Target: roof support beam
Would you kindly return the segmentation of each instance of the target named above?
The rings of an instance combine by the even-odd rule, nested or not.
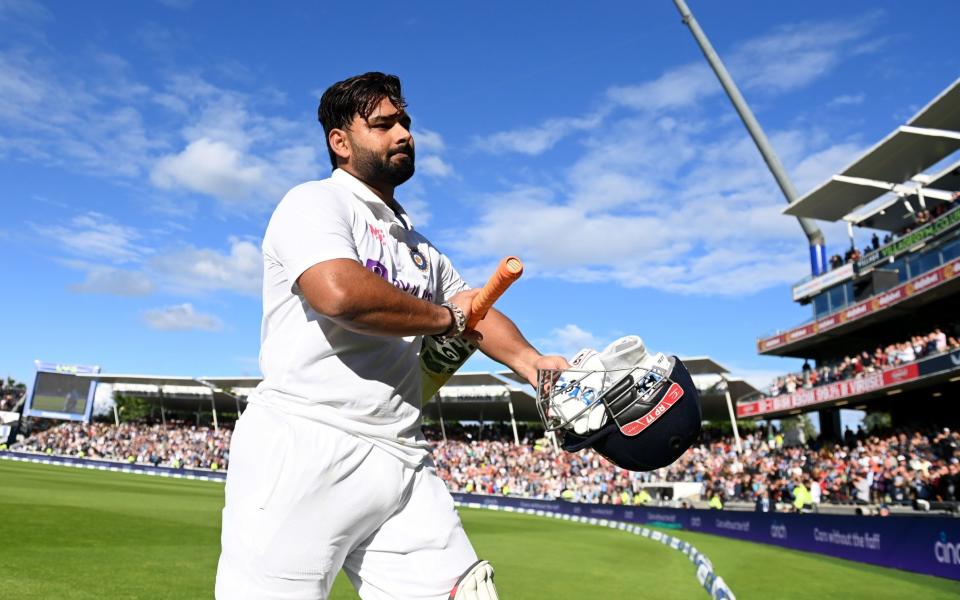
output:
[[[954,192],[918,186],[910,186],[903,184],[897,184],[873,179],[840,175],[835,175],[831,178],[837,182],[866,187],[871,187],[906,196],[922,194],[924,197],[947,201],[953,201]]]
[[[905,125],[899,127],[899,130],[908,133],[919,135],[949,139],[960,140],[960,132],[956,131],[940,129],[918,127]]]

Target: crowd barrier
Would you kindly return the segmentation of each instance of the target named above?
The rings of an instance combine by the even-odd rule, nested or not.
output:
[[[727,511],[589,504],[495,496],[453,493],[455,500],[462,504],[496,507],[501,510],[519,510],[584,517],[694,531],[810,552],[866,563],[952,579],[960,581],[960,518],[934,516],[893,516],[887,517],[776,513],[750,513]]]
[[[132,473],[153,476],[182,479],[213,481],[223,482],[226,478],[226,472],[197,469],[164,467],[112,461],[12,451],[1,451],[0,459],[4,459],[16,461],[69,466],[95,470]]]

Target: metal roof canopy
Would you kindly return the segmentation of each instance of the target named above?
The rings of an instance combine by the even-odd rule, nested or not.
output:
[[[167,376],[145,375],[133,374],[129,375],[117,374],[78,374],[75,376],[95,380],[99,383],[113,384],[120,383],[140,384],[162,386],[168,385],[181,386],[191,386],[206,387],[195,378],[187,376]]]
[[[904,201],[908,201],[914,211],[924,208],[931,209],[943,204],[951,204],[950,200],[944,198],[939,194],[929,194],[934,190],[954,192],[960,190],[960,160],[959,160],[932,176],[915,176],[913,180],[920,180],[927,181],[926,186],[931,189],[923,189],[924,203],[922,207],[916,198],[904,198],[891,194],[887,199],[873,207],[867,213],[847,215],[846,219],[857,226],[871,228],[886,231],[898,231],[914,223],[913,217],[914,213],[907,209]],[[861,185],[856,189],[864,189]]]
[[[520,421],[539,421],[534,390],[522,377],[511,371],[495,372],[456,372],[435,397],[423,406],[423,415],[429,418],[439,417],[436,399],[440,401],[442,414],[445,419],[458,420],[509,420],[508,399],[513,405],[516,419]],[[156,391],[142,391],[132,394],[147,398],[159,398],[161,394],[169,407],[183,409],[196,407],[198,401],[207,402],[212,401],[218,410],[234,409],[238,399],[222,391],[253,388],[261,381],[261,377],[206,377],[106,374],[79,375],[102,383],[156,386]],[[710,357],[681,358],[691,375],[698,380],[712,375],[727,381],[733,402],[758,393],[757,389],[742,379],[726,377],[728,369]],[[722,419],[726,412],[725,395],[713,382],[701,390],[701,406],[705,419]],[[195,388],[197,394],[164,391],[165,386],[177,388]]]
[[[786,207],[782,212],[786,214],[835,221],[888,192],[910,193],[910,188],[900,189],[901,184],[960,149],[960,79],[957,79],[911,119],[865,153],[840,173]],[[935,195],[935,188],[924,192],[931,196]]]
[[[95,380],[99,383],[112,384],[138,384],[164,386],[169,385],[202,387],[208,389],[212,386],[221,389],[256,387],[263,379],[259,377],[201,377],[179,376],[147,375],[133,374],[129,375],[119,374],[78,374],[77,376]]]
[[[727,374],[729,370],[709,357],[690,357],[681,359],[688,371],[692,375]]]

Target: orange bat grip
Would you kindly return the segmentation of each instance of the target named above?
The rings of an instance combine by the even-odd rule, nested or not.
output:
[[[471,317],[467,324],[467,329],[473,329],[486,315],[489,310],[510,285],[516,281],[523,273],[523,264],[518,257],[509,256],[502,259],[494,273],[473,300]]]

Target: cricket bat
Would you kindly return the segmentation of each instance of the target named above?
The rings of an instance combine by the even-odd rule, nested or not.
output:
[[[420,361],[422,373],[422,400],[424,404],[435,394],[466,361],[478,347],[474,344],[460,338],[453,338],[441,344],[436,336],[424,336],[420,353]],[[502,259],[494,273],[473,299],[471,317],[466,326],[471,330],[484,318],[489,310],[506,289],[522,275],[523,265],[520,259],[511,256]]]

